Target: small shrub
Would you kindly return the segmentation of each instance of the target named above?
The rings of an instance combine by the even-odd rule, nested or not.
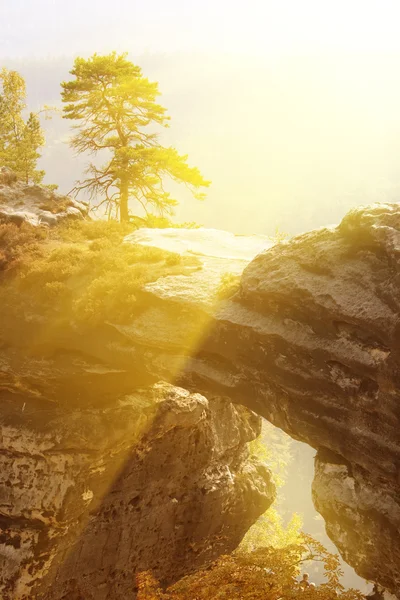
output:
[[[287,233],[279,229],[280,228],[276,226],[275,231],[273,236],[270,236],[270,240],[275,244],[279,244],[286,241],[290,238],[290,234]]]
[[[127,223],[120,223],[116,221],[90,220],[81,220],[77,221],[72,221],[59,227],[55,234],[60,239],[69,242],[84,242],[96,240],[108,240],[113,243],[120,243],[124,237],[136,229],[134,225]]]
[[[240,285],[240,276],[232,273],[225,273],[221,278],[220,284],[217,292],[217,296],[219,300],[227,299],[234,295],[239,289]]]
[[[45,229],[35,227],[27,223],[23,223],[19,226],[12,223],[0,223],[0,271],[2,271],[16,267],[22,260],[27,260],[38,253],[39,249],[39,243],[46,239],[48,233]]]
[[[55,191],[58,190],[59,187],[58,184],[43,184],[41,185],[51,191]]]
[[[37,254],[24,256],[14,280],[8,282],[8,291],[3,287],[2,296],[13,310],[18,304],[20,311],[29,307],[34,314],[55,313],[60,317],[91,327],[102,321],[127,322],[143,305],[145,296],[141,291],[146,284],[167,275],[188,273],[199,266],[196,257],[185,257],[157,248],[142,246],[122,242],[129,229],[114,222],[83,222],[52,230],[47,244],[43,244]]]
[[[137,574],[138,600],[217,600],[277,600],[281,599],[300,600],[363,600],[364,596],[359,591],[352,589],[345,590],[340,581],[342,573],[338,556],[330,554],[320,543],[304,533],[296,543],[281,549],[265,547],[249,552],[236,551],[229,555],[222,556],[210,565],[187,576],[163,590],[150,571]],[[323,565],[325,582],[320,585],[303,590],[297,580],[303,568],[315,561]]]
[[[180,264],[181,260],[181,255],[177,254],[171,254],[165,259],[166,265],[171,266],[175,265]]]

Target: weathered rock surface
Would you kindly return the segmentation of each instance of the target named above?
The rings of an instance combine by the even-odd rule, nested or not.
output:
[[[99,403],[106,407],[111,399],[128,395],[139,385],[150,385],[162,378],[211,398],[228,398],[255,411],[293,436],[319,449],[313,499],[326,520],[328,532],[345,557],[361,575],[381,583],[394,593],[400,593],[399,530],[400,464],[399,356],[400,240],[400,206],[382,205],[350,213],[337,228],[312,232],[261,253],[245,268],[249,262],[268,243],[265,239],[251,241],[204,230],[143,230],[128,237],[127,243],[139,243],[197,255],[200,267],[189,275],[166,276],[142,289],[147,302],[131,322],[121,326],[110,321],[87,333],[71,325],[56,328],[31,317],[22,336],[16,336],[13,323],[3,322],[2,358],[5,381],[3,396],[11,386],[8,407],[18,399],[20,415],[25,400],[33,415],[44,408],[38,399],[44,396],[51,405],[66,404],[78,411],[83,396],[88,407]],[[244,270],[238,293],[221,302],[221,287]],[[57,581],[68,582],[61,569]]]
[[[249,527],[273,502],[274,491],[269,472],[248,455],[247,442],[255,438],[260,430],[260,419],[243,407],[234,407],[229,400],[211,395],[207,399],[174,386],[153,384],[160,379],[141,347],[132,345],[121,327],[107,321],[90,329],[67,320],[64,313],[40,313],[40,305],[30,305],[29,299],[37,290],[26,289],[18,305],[26,310],[16,311],[5,302],[0,317],[0,397],[1,417],[0,440],[0,596],[6,600],[42,597],[53,600],[94,597],[98,599],[134,598],[134,575],[136,570],[152,568],[161,580],[168,582],[206,564],[220,554],[235,548]],[[236,268],[239,274],[247,263],[239,255]],[[208,256],[210,262],[222,263],[225,259]]]
[[[180,305],[178,335],[174,335],[171,302],[175,295],[173,278],[147,286],[155,306],[126,332],[132,343],[146,344],[148,363],[165,374],[169,371],[186,386],[207,393],[218,393],[244,404],[283,429],[293,437],[306,442],[320,450],[314,494],[317,507],[326,519],[328,532],[347,560],[363,576],[381,583],[396,594],[400,594],[400,499],[400,261],[400,207],[396,205],[379,205],[350,213],[337,228],[321,230],[300,236],[288,243],[280,244],[257,256],[245,270],[238,293],[213,311],[185,282],[178,281],[176,300]],[[207,269],[204,263],[203,280],[207,281]],[[162,322],[171,324],[169,330],[160,326]],[[159,231],[160,245],[165,236]]]
[[[30,185],[18,180],[13,172],[5,167],[0,167],[0,222],[10,222],[18,225],[24,222],[28,222],[32,225],[42,225],[53,226],[66,219],[81,219],[86,217],[88,213],[88,206],[72,198],[58,194],[42,185]]]
[[[399,532],[400,528],[400,507],[394,488],[383,481],[374,481],[370,472],[366,472],[356,464],[343,464],[343,457],[330,456],[326,451],[318,453],[315,460],[315,473],[313,485],[313,497],[316,508],[324,516],[328,535],[335,543],[345,560],[350,564],[356,565],[358,573],[365,578],[375,581],[398,594],[400,554]]]
[[[206,398],[167,384],[160,384],[104,401],[81,403],[80,408],[41,397],[34,405],[28,393],[18,392],[9,381],[9,393],[2,394],[2,422],[0,430],[0,595],[3,600],[36,598],[57,599],[93,598],[100,600],[134,597],[134,575],[136,570],[152,568],[163,581],[169,582],[235,547],[251,524],[273,502],[274,490],[268,470],[249,456],[246,444],[260,432],[260,419],[243,408],[235,408],[228,400]],[[91,377],[104,378],[101,366],[95,371],[92,365]]]
[[[94,597],[98,600],[134,598],[134,575],[136,570],[151,568],[162,581],[169,582],[235,548],[249,527],[272,503],[275,493],[268,469],[249,456],[247,443],[260,433],[260,419],[243,407],[233,405],[229,400],[210,394],[208,399],[168,384],[154,384],[161,379],[141,346],[132,344],[122,327],[109,322],[90,328],[68,321],[63,313],[35,313],[29,304],[30,290],[26,288],[21,313],[5,305],[0,316],[0,399],[1,415],[0,438],[0,596],[6,600],[37,598],[56,600]],[[247,262],[239,256],[237,269],[239,274]],[[225,263],[224,259],[208,256],[210,262]]]
[[[244,272],[239,293],[218,311],[214,326],[188,372],[201,389],[213,389],[247,405],[293,436],[319,449],[322,457],[324,448],[334,453],[334,460],[328,453],[318,463],[314,494],[317,507],[326,520],[328,532],[347,560],[364,577],[377,581],[398,595],[400,591],[400,399],[399,386],[400,364],[399,344],[400,322],[400,207],[393,205],[361,210],[347,216],[337,229],[320,231],[298,237],[289,244],[277,246],[256,258]],[[220,361],[210,360],[211,351]]]

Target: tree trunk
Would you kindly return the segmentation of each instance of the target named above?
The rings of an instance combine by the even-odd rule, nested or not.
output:
[[[120,192],[120,221],[121,223],[129,221],[129,211],[128,207],[129,193],[129,188],[127,179],[121,179],[119,188]]]

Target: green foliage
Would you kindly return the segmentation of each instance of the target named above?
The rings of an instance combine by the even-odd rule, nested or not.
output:
[[[87,169],[88,177],[76,185],[75,192],[88,191],[96,206],[105,205],[109,216],[119,212],[120,221],[129,221],[129,198],[133,198],[146,214],[152,210],[163,216],[172,214],[177,202],[164,187],[165,178],[186,185],[197,199],[205,197],[201,190],[209,185],[197,168],[188,166],[186,155],[180,155],[175,148],[161,146],[156,132],[156,126],[167,127],[169,119],[165,108],[156,102],[159,93],[157,84],[144,77],[140,68],[129,61],[126,54],[119,55],[114,52],[105,56],[94,54],[90,59],[76,58],[71,74],[75,77],[72,81],[62,82],[62,100],[64,104],[64,118],[78,122],[74,126],[76,133],[71,144],[78,153],[87,152],[94,154],[102,151],[109,158],[101,168],[91,163]]]
[[[52,314],[62,320],[71,320],[81,325],[94,326],[99,322],[110,321],[117,323],[127,322],[143,305],[146,296],[141,291],[145,284],[167,275],[186,273],[197,266],[197,260],[155,248],[123,243],[123,239],[129,228],[128,224],[121,225],[115,222],[90,222],[80,221],[60,229],[50,235],[48,243],[40,247],[40,252],[26,254],[21,262],[16,276],[1,288],[1,301],[3,306],[7,305],[9,310],[20,311],[22,302],[25,315],[29,309],[34,314]]]
[[[266,511],[249,530],[243,539],[240,546],[243,550],[252,551],[260,547],[271,546],[279,549],[295,543],[300,539],[302,524],[302,517],[295,512],[286,524],[279,511],[279,507],[283,497],[279,489],[283,487],[286,477],[288,466],[291,460],[290,445],[289,438],[281,436],[279,431],[272,425],[263,420],[262,433],[258,438],[249,444],[252,455],[268,465],[273,475],[273,479],[278,491],[277,498],[273,506]]]
[[[3,67],[0,73],[0,164],[10,167],[17,175],[21,179],[27,183],[40,183],[44,176],[44,171],[35,169],[40,155],[39,150],[45,143],[43,132],[39,120],[38,114],[30,113],[26,122],[23,117],[23,112],[26,108],[26,89],[24,79],[15,71],[9,71]]]
[[[283,435],[281,431],[273,425],[267,421],[263,419],[261,435],[249,444],[251,453],[267,464],[273,474],[274,482],[277,488],[281,488],[285,482],[287,474],[287,470],[292,458],[290,447],[291,441],[289,436]]]
[[[51,191],[55,191],[59,188],[58,184],[44,184],[44,187],[50,190]]]
[[[119,223],[113,220],[108,221],[100,220],[75,220],[60,225],[55,233],[55,237],[64,241],[71,242],[83,242],[97,240],[108,240],[116,244],[121,243],[125,236],[135,230],[135,226],[129,223]]]
[[[18,266],[23,258],[30,257],[30,259],[40,254],[39,243],[47,238],[47,231],[41,228],[37,228],[25,223],[20,226],[10,223],[4,223],[0,225],[0,271],[9,270]]]
[[[240,276],[232,273],[226,272],[228,273],[223,274],[221,278],[220,284],[217,290],[217,295],[218,299],[222,300],[227,299],[235,294],[239,290],[240,284]]]
[[[288,240],[290,236],[288,233],[282,231],[277,227],[276,226],[274,236],[270,236],[271,241],[272,241],[276,244],[282,243],[284,241]]]
[[[240,546],[242,550],[251,551],[268,546],[276,548],[284,548],[291,544],[298,542],[300,536],[303,523],[301,516],[294,512],[287,524],[286,524],[276,508],[273,506],[263,515],[257,520],[256,524],[251,527],[242,541]]]
[[[37,162],[40,157],[38,150],[40,147],[44,146],[45,140],[43,132],[41,128],[38,116],[31,112],[26,123],[19,150],[21,167],[16,169],[16,173],[21,172],[26,184],[31,182],[37,184],[41,182],[45,174],[44,170],[37,170],[36,168]]]
[[[356,590],[344,590],[340,583],[341,570],[338,556],[330,554],[322,545],[308,536],[303,535],[296,543],[282,548],[263,547],[251,552],[238,551],[228,556],[222,556],[208,568],[197,572],[182,579],[163,592],[150,572],[140,573],[137,579],[139,600],[277,600],[281,598],[295,600],[362,600],[363,596]],[[314,588],[309,588],[303,591],[296,582],[303,565],[314,561],[323,562],[326,582]]]

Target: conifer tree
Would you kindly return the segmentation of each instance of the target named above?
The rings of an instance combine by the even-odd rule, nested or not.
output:
[[[11,168],[17,175],[21,179],[27,183],[40,183],[44,176],[44,171],[37,170],[37,162],[40,157],[39,149],[45,144],[44,136],[37,113],[31,112],[25,122],[23,114],[26,109],[26,87],[24,79],[19,73],[3,68],[0,72],[0,164]]]
[[[20,146],[19,147],[19,162],[17,170],[22,175],[25,182],[41,183],[45,174],[44,170],[36,170],[37,162],[41,155],[37,150],[44,145],[45,141],[44,135],[40,123],[38,115],[31,112],[24,128]]]
[[[100,167],[94,164],[89,165],[86,179],[77,183],[74,192],[87,191],[96,205],[106,204],[110,215],[112,210],[119,213],[121,222],[129,221],[129,200],[133,200],[144,209],[146,214],[154,210],[161,216],[173,214],[173,209],[177,202],[163,186],[166,178],[186,185],[197,199],[202,199],[204,195],[200,190],[209,185],[197,168],[188,166],[187,156],[179,154],[175,148],[162,146],[158,141],[157,126],[167,127],[169,119],[165,108],[155,101],[159,95],[158,84],[151,82],[143,76],[141,69],[128,60],[126,54],[119,55],[114,52],[106,56],[94,54],[90,59],[76,58],[71,74],[75,77],[72,81],[62,83],[62,100],[64,104],[64,118],[76,121],[74,128],[76,133],[72,140],[72,147],[79,153],[103,153],[107,161]]]

